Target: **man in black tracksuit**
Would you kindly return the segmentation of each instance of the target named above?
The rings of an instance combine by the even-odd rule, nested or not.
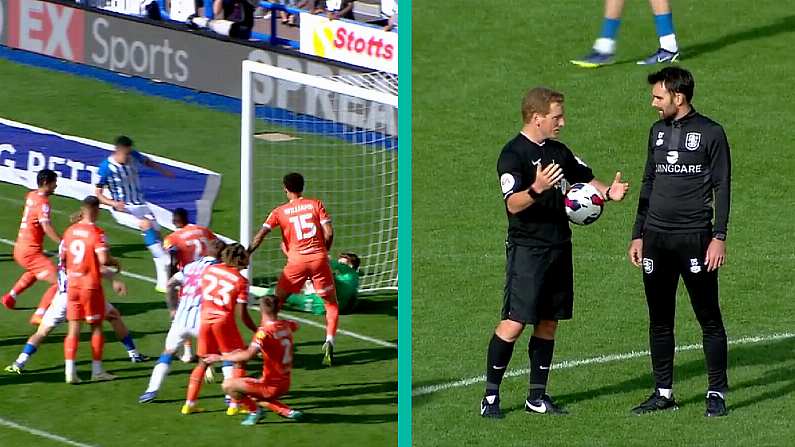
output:
[[[675,301],[679,276],[683,278],[693,308],[702,329],[709,384],[706,399],[706,416],[722,416],[727,414],[724,394],[728,390],[727,369],[727,339],[720,311],[718,292],[718,268],[723,265],[730,204],[730,152],[725,133],[721,125],[695,111],[691,104],[695,82],[691,73],[679,67],[668,67],[647,77],[652,89],[652,106],[659,111],[661,119],[651,127],[648,144],[648,155],[629,254],[631,262],[642,269],[650,320],[650,348],[656,389],[650,397],[631,411],[636,414],[677,408],[672,391],[673,377]]]

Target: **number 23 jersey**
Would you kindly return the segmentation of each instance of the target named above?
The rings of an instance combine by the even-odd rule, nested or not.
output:
[[[222,263],[208,266],[204,271],[201,277],[200,286],[203,299],[201,307],[201,321],[207,323],[225,322],[229,320],[234,321],[234,310],[236,303],[248,303],[248,280],[236,269]]]

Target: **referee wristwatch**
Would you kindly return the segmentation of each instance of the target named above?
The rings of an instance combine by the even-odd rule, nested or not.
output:
[[[531,185],[528,189],[528,193],[530,197],[534,200],[536,200],[543,194],[536,192]]]
[[[721,241],[725,241],[727,236],[726,233],[719,233],[719,232],[713,234],[713,239],[716,239]]]

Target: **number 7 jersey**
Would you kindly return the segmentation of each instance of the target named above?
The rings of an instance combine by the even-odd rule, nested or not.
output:
[[[300,197],[273,209],[262,226],[270,230],[277,226],[281,228],[284,247],[289,260],[311,260],[328,257],[322,225],[330,223],[331,219],[321,200]]]

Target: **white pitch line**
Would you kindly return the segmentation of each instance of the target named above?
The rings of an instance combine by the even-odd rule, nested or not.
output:
[[[397,344],[360,334],[342,329],[338,329],[337,332],[354,338],[372,343],[380,346],[397,349]],[[281,312],[281,315],[307,325],[325,329],[326,325],[308,319],[302,318],[286,312]],[[154,284],[158,282],[153,278],[124,270],[122,270],[121,275],[131,278]],[[0,242],[13,246],[15,245],[15,242],[4,238],[0,238]],[[258,306],[252,306],[253,309],[258,310]]]
[[[0,417],[0,425],[26,432],[34,435],[77,447],[93,447],[95,446],[74,441],[70,439],[44,431],[28,427]]]
[[[140,230],[138,230],[125,226],[121,225],[114,221],[109,223],[109,225],[114,227],[125,231],[130,233],[141,234]],[[11,198],[4,197],[0,197],[0,200],[10,203],[14,203],[20,205],[25,203],[23,200]],[[71,213],[61,210],[51,208],[51,213],[67,216],[69,216],[73,213]],[[77,211],[77,209],[74,210]]]
[[[553,363],[552,369],[565,369],[594,364],[600,364],[638,358],[647,356],[651,353],[646,349],[645,351],[633,351],[629,352],[604,355],[582,359],[568,360],[557,363]],[[412,396],[415,397],[427,395],[454,388],[464,387],[480,383],[484,383],[486,379],[485,375],[463,379],[457,381],[425,386],[413,389]],[[782,333],[763,336],[751,336],[734,339],[728,341],[728,345],[752,344],[795,337],[795,333]],[[682,352],[702,349],[702,344],[692,344],[675,347],[677,352]],[[522,369],[506,371],[505,377],[514,377],[528,374],[529,369],[525,368]]]

